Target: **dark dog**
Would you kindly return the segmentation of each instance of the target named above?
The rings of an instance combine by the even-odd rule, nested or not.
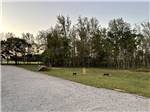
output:
[[[73,76],[76,76],[78,74],[75,72],[73,72]]]
[[[110,76],[112,75],[108,73],[104,73],[103,76]]]

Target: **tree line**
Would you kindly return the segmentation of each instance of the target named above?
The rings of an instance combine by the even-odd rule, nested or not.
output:
[[[39,58],[44,64],[49,65],[55,66],[74,67],[108,67],[121,69],[125,69],[143,67],[150,67],[150,22],[144,22],[139,25],[131,26],[131,24],[123,20],[123,18],[119,18],[109,21],[107,28],[101,26],[96,18],[79,17],[76,24],[71,24],[71,21],[69,17],[65,17],[60,14],[57,18],[57,22],[55,26],[50,28],[49,30],[39,31],[36,37],[29,33],[23,33],[21,38],[15,40],[20,42],[14,43],[16,47],[10,52],[15,53],[13,56],[17,57],[17,54],[20,53],[22,57],[26,57],[28,55],[36,55],[35,51],[36,50],[32,51],[33,44],[36,46],[37,52],[41,50],[43,51]],[[14,47],[9,47],[10,43],[12,44],[15,37],[13,34],[7,34],[7,40],[1,40],[1,54],[3,54],[3,57],[9,57],[10,53],[4,52],[8,48],[12,48]],[[20,46],[21,48],[17,47]]]

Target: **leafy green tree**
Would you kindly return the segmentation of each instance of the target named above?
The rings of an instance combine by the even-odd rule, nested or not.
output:
[[[91,39],[92,54],[93,55],[94,63],[95,66],[107,66],[107,64],[108,62],[107,63],[108,58],[107,53],[108,55],[106,47],[108,47],[108,43],[107,46],[105,41],[106,37],[106,29],[102,29],[104,28],[100,29],[96,29],[98,30],[94,32]]]
[[[113,47],[112,53],[114,62],[114,66],[117,68],[123,67],[124,68],[130,68],[132,66],[131,63],[133,56],[133,54],[136,49],[136,35],[132,33],[132,31],[129,23],[127,23],[121,18],[117,19],[115,19],[110,21],[109,24],[108,36],[109,40]]]
[[[10,56],[11,56],[11,53],[9,51],[10,47],[9,46],[5,40],[1,40],[1,62],[2,64],[2,60],[5,59],[7,60],[7,64],[8,64]]]
[[[63,45],[63,41],[59,34],[61,34],[58,32],[60,32],[58,28],[56,26],[53,30],[53,27],[47,36],[47,46],[45,52],[42,54],[45,54],[45,57],[43,58],[47,58],[52,65],[55,66],[60,65],[58,66],[62,65],[64,59],[63,56],[64,58],[63,54],[64,56]],[[47,57],[48,55],[48,59]]]
[[[150,23],[149,22],[145,22],[141,24],[142,28],[142,32],[143,36],[142,43],[143,52],[145,55],[145,57],[143,58],[145,58],[143,62],[144,62],[144,66],[150,66]]]
[[[71,43],[70,47],[71,45],[71,52],[70,50],[71,54],[71,57],[72,61],[71,62],[73,67],[78,66],[77,52],[76,48],[77,50],[77,32],[75,26],[73,26],[70,32],[70,37]]]
[[[1,58],[2,60],[5,59],[7,60],[7,64],[8,64],[11,54],[10,49],[11,49],[9,44],[6,40],[9,38],[14,38],[15,36],[13,33],[9,32],[7,33],[1,33]]]
[[[78,50],[78,55],[80,58],[81,64],[83,67],[87,65],[86,63],[88,58],[90,55],[90,41],[89,43],[90,39],[89,34],[90,36],[89,32],[90,34],[89,30],[90,32],[89,26],[89,22],[87,17],[82,18],[80,17],[78,18],[77,29],[77,33],[80,41],[78,41],[77,52]]]
[[[3,51],[6,51],[3,53],[7,58],[8,60],[8,57],[12,57],[12,58],[15,62],[15,64],[18,64],[18,56],[20,55],[24,55],[26,51],[25,48],[28,47],[28,43],[23,39],[18,38],[14,37],[10,37],[12,38],[7,38],[7,40],[3,43],[2,41],[2,45],[5,47],[3,47]]]
[[[70,45],[70,31],[71,21],[69,17],[67,17],[65,18],[64,16],[60,15],[57,17],[58,24],[57,22],[57,27],[58,27],[60,31],[60,35],[59,36],[61,37],[62,41],[62,45],[61,50],[62,48],[63,53],[62,57],[64,61],[64,66],[67,66],[69,64],[70,58],[70,53],[71,55],[70,50],[71,46]]]

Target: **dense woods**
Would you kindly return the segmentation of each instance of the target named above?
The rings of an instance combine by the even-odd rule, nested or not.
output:
[[[31,33],[23,33],[21,37],[17,37],[11,33],[1,33],[1,38],[4,37],[1,41],[1,61],[4,59],[8,60],[13,60],[17,63],[17,59],[21,58],[21,61],[43,61],[44,64],[49,65],[55,66],[74,67],[78,67],[82,66],[87,67],[103,67],[123,69],[135,68],[144,67],[150,67],[150,22],[144,22],[139,25],[131,25],[127,22],[123,20],[123,18],[114,19],[109,22],[107,28],[101,26],[98,20],[95,18],[79,17],[76,24],[71,24],[71,21],[69,17],[65,17],[61,15],[57,17],[57,22],[55,26],[47,30],[43,30],[38,32],[37,36],[34,37]]]

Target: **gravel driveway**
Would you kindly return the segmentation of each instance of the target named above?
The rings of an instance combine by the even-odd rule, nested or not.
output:
[[[14,112],[18,112],[22,111],[26,112],[45,111],[43,112],[52,111],[79,112],[84,111],[88,112],[97,111],[101,111],[105,112],[112,111],[117,112],[115,111],[121,112],[126,111],[131,112],[140,111],[138,112],[150,111],[150,99],[144,97],[131,94],[123,93],[111,90],[104,89],[100,89],[93,87],[87,86],[77,83],[50,76],[45,75],[40,73],[37,73],[20,68],[13,66],[1,66],[2,76],[2,112],[9,112],[7,111]]]

